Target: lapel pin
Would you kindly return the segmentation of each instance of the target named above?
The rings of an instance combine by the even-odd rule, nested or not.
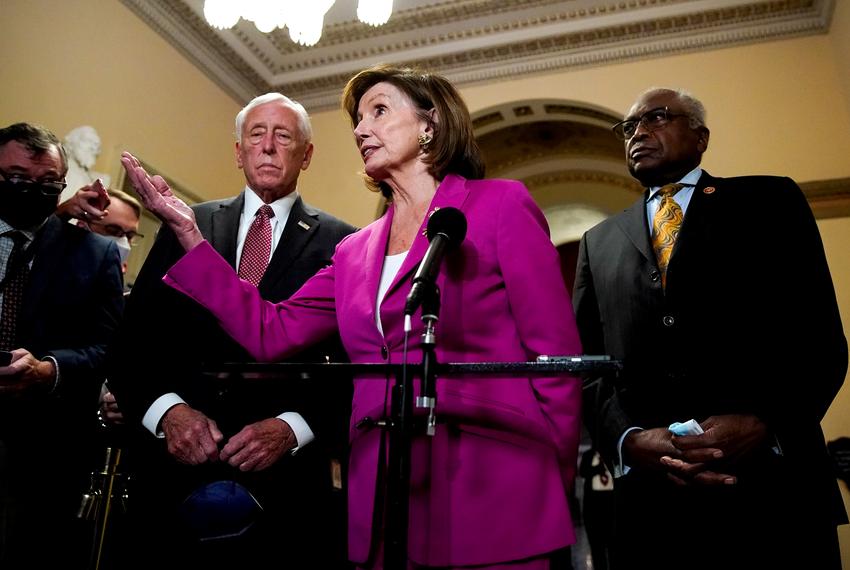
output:
[[[715,192],[716,189],[712,186],[708,186],[703,189],[703,193],[707,195],[709,195]]]
[[[306,230],[310,230],[311,228],[311,226],[303,221],[299,220],[297,223],[302,229]]]
[[[427,219],[434,215],[440,208],[439,206],[435,206],[427,215]],[[427,226],[426,228],[422,230],[421,235],[427,237]]]

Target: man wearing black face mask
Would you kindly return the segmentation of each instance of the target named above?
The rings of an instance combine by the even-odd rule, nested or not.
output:
[[[0,568],[86,567],[89,544],[82,521],[75,520],[81,494],[86,485],[92,458],[80,449],[90,449],[86,441],[92,413],[103,378],[101,368],[106,345],[116,327],[122,309],[122,287],[119,254],[115,244],[86,230],[64,223],[53,215],[67,170],[66,156],[57,138],[43,126],[19,123],[0,129],[0,350],[10,353],[0,367]]]

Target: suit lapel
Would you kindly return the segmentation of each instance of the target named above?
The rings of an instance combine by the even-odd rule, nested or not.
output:
[[[368,299],[372,300],[369,304],[372,317],[371,322],[375,322],[375,309],[379,283],[385,256],[391,226],[394,215],[394,205],[390,203],[384,216],[378,220],[367,240],[364,255],[364,284]]]
[[[616,218],[618,224],[628,238],[647,260],[654,262],[655,256],[651,245],[646,210],[646,193],[644,197],[636,201],[630,208],[625,211],[623,215]]]
[[[209,238],[212,245],[232,267],[236,268],[237,237],[240,218],[244,204],[244,194],[240,193],[237,197],[230,201],[221,204],[219,208],[211,213],[210,220],[211,229]]]
[[[699,239],[699,235],[705,235],[706,228],[705,221],[711,217],[709,211],[715,201],[714,195],[717,190],[718,180],[703,172],[695,187],[687,209],[679,235],[670,258],[671,265],[677,255],[684,255],[681,251],[687,251],[695,239]]]
[[[425,234],[429,217],[435,211],[440,208],[451,207],[461,209],[469,193],[465,179],[456,175],[448,174],[438,187],[435,195],[429,207],[428,212],[419,229],[407,256],[385,296],[386,299],[406,280],[409,274],[416,270],[427,250],[429,242]],[[387,223],[387,232],[391,224]]]
[[[35,316],[35,312],[51,278],[53,269],[56,265],[58,260],[62,260],[67,256],[68,236],[64,239],[59,235],[65,222],[51,216],[35,237],[35,243],[30,246],[35,247],[29,282],[26,288],[19,315],[19,323],[29,323]]]
[[[299,196],[294,203],[289,215],[280,240],[273,254],[266,272],[260,282],[259,288],[264,291],[285,277],[287,271],[319,229],[320,223],[316,212],[303,204],[302,198]]]

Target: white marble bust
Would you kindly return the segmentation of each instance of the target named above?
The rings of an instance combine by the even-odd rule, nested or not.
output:
[[[68,158],[68,172],[66,177],[67,185],[60,198],[60,203],[72,197],[81,187],[92,183],[95,179],[100,178],[103,182],[104,186],[109,187],[110,177],[105,174],[92,170],[101,151],[101,140],[95,129],[90,126],[84,125],[72,129],[66,136],[63,142]]]

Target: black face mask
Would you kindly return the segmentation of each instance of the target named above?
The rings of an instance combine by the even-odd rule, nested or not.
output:
[[[34,230],[43,223],[47,217],[54,213],[58,205],[59,194],[45,195],[36,187],[31,186],[25,191],[21,191],[19,185],[12,184],[6,181],[0,181],[0,218],[15,228],[21,230]]]

